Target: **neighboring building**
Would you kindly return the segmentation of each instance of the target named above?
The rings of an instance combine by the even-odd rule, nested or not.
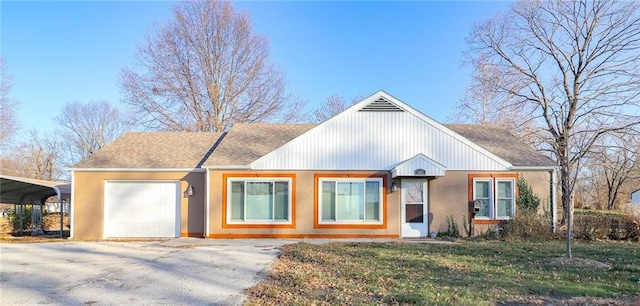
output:
[[[469,200],[481,201],[481,208],[475,220],[476,228],[485,228],[516,216],[517,177],[523,176],[555,215],[553,187],[555,164],[503,129],[486,125],[443,125],[381,90],[321,124],[237,124],[227,133],[190,133],[186,132],[128,133],[73,167],[72,238],[87,239],[122,237],[168,237],[189,236],[218,238],[305,237],[422,237],[433,231],[447,230],[447,218],[453,218],[461,226],[468,211]]]

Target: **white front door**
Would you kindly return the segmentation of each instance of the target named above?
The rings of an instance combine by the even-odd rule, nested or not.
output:
[[[428,184],[427,179],[401,179],[401,209],[402,237],[424,237],[428,235]]]

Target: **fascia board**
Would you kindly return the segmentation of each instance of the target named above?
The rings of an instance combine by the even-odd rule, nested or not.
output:
[[[556,166],[513,166],[509,168],[512,170],[544,170],[549,171],[558,169],[558,167]]]
[[[223,170],[231,170],[236,169],[247,170],[252,169],[247,165],[211,165],[207,166],[203,166],[203,168],[213,170],[218,170],[216,169]]]
[[[69,170],[79,172],[205,172],[205,169],[201,168],[69,168]]]

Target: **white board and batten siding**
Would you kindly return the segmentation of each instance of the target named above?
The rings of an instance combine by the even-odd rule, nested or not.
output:
[[[106,181],[105,186],[104,215],[104,238],[129,237],[162,238],[179,237],[179,225],[180,211],[179,186],[180,182],[176,181]]]
[[[430,159],[422,154],[418,154],[410,159],[399,164],[391,170],[392,177],[405,176],[413,176],[418,173],[415,173],[416,169],[420,169],[424,171],[424,176],[434,176],[436,177],[445,175],[446,167]]]
[[[314,170],[391,170],[397,165],[418,155],[422,154],[449,170],[480,170],[494,171],[507,170],[511,165],[506,161],[474,144],[423,114],[383,92],[379,92],[312,129],[252,163],[249,167],[257,169]],[[373,110],[361,111],[365,108],[380,99],[387,100],[391,105],[398,106],[396,110]]]

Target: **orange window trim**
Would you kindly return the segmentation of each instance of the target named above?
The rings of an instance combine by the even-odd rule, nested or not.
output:
[[[498,220],[490,219],[492,220],[482,219],[478,220],[474,219],[474,224],[489,225],[499,224],[508,220]]]
[[[468,201],[472,201],[474,198],[473,194],[474,182],[473,184],[474,179],[492,179],[493,184],[495,184],[495,179],[514,179],[515,197],[517,198],[519,194],[517,183],[518,177],[518,173],[472,173],[468,175]],[[492,219],[479,219],[481,220],[474,219],[474,224],[497,224],[506,220]],[[495,201],[497,189],[492,187],[492,197]],[[514,199],[514,205],[516,200]]]
[[[333,173],[319,173],[314,175],[314,228],[326,228],[349,229],[383,229],[387,227],[387,175],[378,173],[366,174],[361,173],[357,174]],[[323,224],[319,223],[319,208],[320,206],[318,202],[319,190],[319,185],[318,183],[320,178],[381,178],[383,182],[382,185],[383,198],[382,209],[383,212],[382,217],[382,223],[378,224]]]
[[[222,190],[222,227],[225,228],[296,228],[296,174],[280,173],[254,173],[250,174],[244,173],[228,173],[223,175]],[[253,224],[249,223],[245,224],[227,224],[227,182],[228,178],[256,178],[254,177],[277,178],[291,178],[291,222],[286,224]]]

